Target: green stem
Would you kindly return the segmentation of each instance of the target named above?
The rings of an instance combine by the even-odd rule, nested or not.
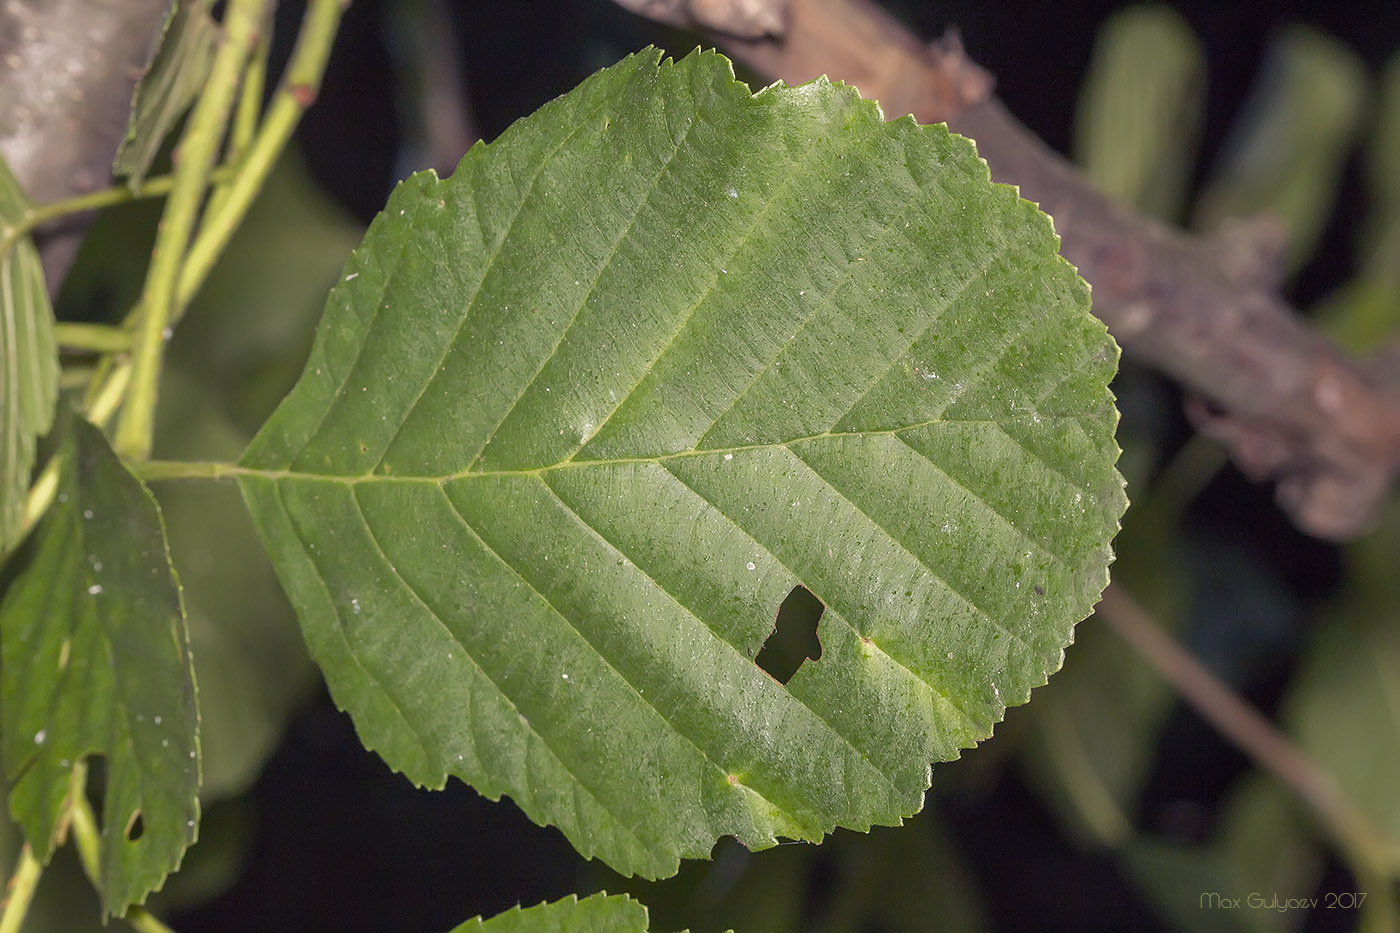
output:
[[[100,883],[100,829],[86,794],[88,767],[86,760],[76,762],[71,772],[68,806],[68,828],[84,872],[95,886]]]
[[[257,130],[262,108],[266,83],[268,58],[270,51],[271,30],[269,22],[261,34],[256,52],[250,60],[246,70],[230,136],[230,144],[227,162],[237,163],[246,151]]]
[[[313,0],[308,8],[290,60],[256,137],[241,158],[238,174],[203,220],[180,274],[174,312],[175,320],[192,299],[249,209],[303,114],[316,97],[344,7],[342,0]]]
[[[261,471],[250,470],[233,463],[213,461],[173,461],[149,460],[133,466],[144,481],[182,480],[218,480],[234,478],[241,475],[256,474]]]
[[[92,383],[98,369],[91,364],[83,365],[70,362],[64,365],[59,375],[59,386],[60,392],[74,392],[85,389]]]
[[[167,328],[170,324],[179,277],[218,150],[224,136],[243,68],[264,18],[267,0],[229,0],[223,25],[224,34],[205,87],[190,116],[175,155],[174,183],[158,230],[150,267],[140,302],[141,311],[135,332],[132,381],[114,437],[114,449],[129,460],[143,460],[150,454],[155,408]]]
[[[128,351],[132,346],[132,335],[122,328],[104,324],[68,322],[57,322],[54,326],[54,335],[59,346],[65,349],[98,353],[116,353]]]
[[[125,184],[31,207],[0,236],[0,257],[6,255],[19,240],[41,225],[66,216],[166,195],[173,187],[175,177],[167,175],[148,179],[139,191],[134,192]],[[211,182],[216,183],[232,176],[232,171],[227,167],[222,167],[211,175]]]
[[[267,63],[270,48],[271,22],[266,22],[260,36],[257,49],[247,63],[243,76],[241,90],[234,110],[227,149],[224,158],[226,164],[239,166],[256,132],[261,111],[266,81]],[[229,195],[228,184],[219,184],[214,187],[205,209],[204,218],[220,213]],[[177,300],[175,318],[181,316],[184,306]],[[238,176],[232,174],[228,181]]]
[[[164,923],[140,906],[130,908],[124,918],[127,923],[142,933],[173,933],[172,928]]]
[[[32,900],[43,870],[42,866],[34,856],[30,847],[26,842],[21,848],[18,865],[10,881],[8,892],[3,911],[0,915],[0,933],[19,933],[20,929]]]

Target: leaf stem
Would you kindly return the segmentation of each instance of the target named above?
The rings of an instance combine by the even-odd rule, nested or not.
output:
[[[269,21],[261,32],[257,48],[249,62],[244,75],[243,85],[233,118],[227,161],[236,164],[246,151],[257,130],[262,110],[266,82],[268,58],[270,51],[271,30]]]
[[[1332,776],[1300,749],[1283,732],[1240,697],[1166,633],[1118,584],[1112,584],[1104,593],[1096,613],[1170,684],[1178,694],[1224,737],[1291,790],[1312,809],[1321,824],[1360,875],[1373,879],[1393,877],[1400,871],[1400,847],[1377,831],[1371,821],[1347,798]]]
[[[146,180],[139,191],[134,191],[126,184],[116,185],[96,191],[31,207],[0,235],[0,257],[6,255],[17,242],[39,226],[66,216],[163,196],[171,192],[174,181],[172,174]],[[210,183],[218,183],[232,177],[234,171],[228,166],[222,166],[211,174]]]
[[[132,335],[125,329],[110,325],[95,323],[64,322],[55,322],[54,331],[56,340],[60,347],[65,349],[99,353],[116,353],[130,350],[132,346]]]
[[[29,845],[25,843],[21,848],[17,867],[10,880],[3,911],[0,915],[0,933],[19,933],[43,872],[43,867],[34,856]]]
[[[114,435],[114,449],[128,459],[141,460],[149,456],[166,330],[170,323],[181,269],[216,157],[228,123],[240,76],[266,12],[267,0],[230,0],[224,19],[224,36],[213,63],[208,81],[194,108],[176,151],[174,181],[158,231],[136,324],[131,386]]]
[[[303,114],[317,95],[344,7],[342,0],[313,0],[308,8],[290,60],[257,134],[241,157],[237,175],[203,219],[180,274],[173,312],[175,321],[192,299],[249,209]]]
[[[233,463],[214,461],[175,461],[147,460],[133,467],[144,481],[181,480],[222,480],[260,471],[251,471]]]
[[[144,933],[173,933],[172,928],[167,925],[142,907],[136,906],[129,909],[123,919],[135,929]]]
[[[71,773],[68,807],[68,826],[81,866],[92,883],[100,892],[100,829],[86,794],[88,767],[86,760],[76,762]]]

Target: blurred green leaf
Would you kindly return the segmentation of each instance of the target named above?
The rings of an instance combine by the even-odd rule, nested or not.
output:
[[[451,933],[584,933],[644,933],[648,928],[647,908],[624,895],[608,895],[600,893],[580,900],[573,896],[550,903],[543,903],[527,908],[517,907],[489,919],[475,918],[455,927]]]
[[[1400,273],[1395,267],[1373,264],[1372,268],[1342,286],[1311,309],[1311,318],[1317,327],[1343,348],[1357,354],[1370,354],[1380,349],[1400,332]],[[1395,245],[1400,248],[1400,236]],[[1394,258],[1400,263],[1400,254]]]
[[[943,929],[969,933],[988,928],[979,891],[971,875],[958,856],[957,849],[935,819],[917,819],[904,827],[873,829],[868,835],[844,832],[827,844],[835,870],[830,889],[821,893],[830,903],[813,925],[832,931],[874,929],[898,933],[915,933]]]
[[[1123,863],[1140,888],[1177,929],[1271,933],[1296,929],[1307,920],[1307,910],[1283,911],[1249,904],[1251,896],[1285,905],[1288,900],[1314,897],[1326,863],[1314,840],[1310,824],[1295,796],[1269,777],[1253,773],[1242,780],[1224,804],[1209,842],[1193,843],[1141,836],[1123,850]],[[1238,907],[1225,906],[1219,898],[1238,899]]]
[[[1381,233],[1372,236],[1372,249],[1383,236],[1400,238],[1400,170],[1400,53],[1396,53],[1386,64],[1379,83],[1374,129],[1367,148],[1368,179],[1373,199],[1373,224]],[[1400,246],[1392,245],[1388,252],[1393,259],[1400,252]]]
[[[1284,262],[1286,272],[1295,272],[1311,254],[1328,221],[1347,154],[1353,147],[1367,101],[1368,81],[1364,65],[1348,47],[1310,28],[1292,25],[1273,40],[1251,96],[1240,115],[1197,206],[1195,225],[1206,232],[1218,230],[1231,220],[1250,220],[1267,213],[1281,221],[1287,234]]]
[[[1400,773],[1400,621],[1400,592],[1396,586],[1396,567],[1400,562],[1400,502],[1392,501],[1385,506],[1375,531],[1346,548],[1348,583],[1320,624],[1285,700],[1283,718],[1303,749],[1332,773],[1347,796],[1393,841],[1400,841],[1400,795],[1397,791],[1397,777]],[[1400,849],[1396,850],[1396,867],[1400,870]]]
[[[1374,128],[1367,142],[1366,157],[1369,199],[1366,227],[1358,257],[1360,273],[1310,310],[1315,323],[1342,346],[1358,354],[1377,352],[1400,333],[1400,54],[1388,62],[1379,85]]]
[[[330,290],[350,253],[363,236],[363,228],[316,186],[295,152],[285,154],[176,331],[168,353],[216,394],[233,424],[251,436],[287,392],[304,366],[315,326]]]
[[[164,917],[209,903],[235,886],[246,868],[259,831],[259,812],[250,795],[215,802],[202,807],[198,839],[187,852],[178,872],[171,875],[160,889],[152,894],[147,906],[152,913]],[[203,697],[203,686],[201,682],[201,701]]]
[[[274,575],[235,486],[203,483],[164,483],[157,487],[174,563],[181,579],[200,698],[204,802],[242,793],[253,783],[282,735],[289,718],[319,680],[308,657],[293,612]],[[173,367],[163,382],[156,443],[157,455],[177,459],[234,459],[247,443],[248,434],[232,424],[224,412],[220,395],[181,367]]]
[[[790,844],[755,853],[731,838],[719,841],[710,859],[685,862],[676,876],[659,882],[620,876],[600,864],[592,863],[587,870],[588,885],[626,892],[646,904],[654,925],[662,929],[687,929],[696,933],[719,933],[726,930],[794,931],[801,929],[805,897],[818,848],[805,844]],[[833,839],[821,851],[840,841]]]
[[[755,853],[729,838],[718,844],[711,860],[685,863],[676,877],[657,882],[622,878],[600,866],[589,874],[589,884],[622,889],[647,904],[654,926],[665,929],[687,928],[697,933],[718,933],[725,930],[782,931],[878,929],[890,933],[918,933],[938,929],[973,932],[987,927],[978,887],[944,827],[936,806],[931,806],[898,828],[877,828],[868,833],[838,831],[818,846],[794,843]]]
[[[52,423],[58,394],[59,364],[47,287],[36,249],[28,236],[21,237],[0,256],[0,556],[7,555],[18,539],[36,452],[36,438],[47,433]],[[0,243],[9,238],[17,221],[23,218],[31,206],[4,159],[0,157]]]
[[[1135,802],[1154,756],[1157,735],[1174,698],[1132,653],[1092,618],[1081,627],[1074,649],[1068,653],[1065,668],[1029,709],[1035,724],[1021,753],[1030,780],[1072,835],[1089,844],[1116,848],[1132,837],[1136,815]]]
[[[70,792],[74,765],[91,754],[106,758],[100,877],[96,880],[106,914],[121,914],[128,905],[140,903],[174,869],[197,833],[199,773],[196,699],[184,618],[158,507],[151,494],[111,451],[100,431],[70,412],[59,455],[64,459],[56,498],[38,527],[33,557],[6,592],[0,611],[0,691],[5,773],[12,784],[9,807],[41,862],[52,856],[57,825]]]
[[[1108,383],[1118,356],[1043,214],[989,178],[972,145],[941,127],[884,121],[876,105],[826,81],[749,93],[718,54],[698,52],[676,63],[651,50],[603,71],[466,157],[448,181],[423,173],[401,184],[334,289],[304,376],[243,455],[239,482],[335,699],[352,713],[362,740],[415,782],[437,787],[454,774],[493,798],[508,792],[525,812],[624,873],[669,874],[729,833],[754,848],[901,820],[921,807],[932,761],[954,758],[1043,683],[1103,586],[1123,498]],[[801,583],[822,601],[821,656],[780,685],[753,663],[783,598]]]
[[[213,0],[174,0],[165,21],[156,51],[146,72],[134,89],[131,114],[126,134],[114,158],[113,175],[126,176],[132,189],[139,190],[149,169],[169,132],[188,109],[205,85],[221,30],[210,14]]]
[[[1124,203],[1168,221],[1181,213],[1183,193],[1193,163],[1204,100],[1205,59],[1199,43],[1184,19],[1164,5],[1143,5],[1115,12],[1100,28],[1088,74],[1078,98],[1075,123],[1074,156],[1090,179],[1102,190]]]

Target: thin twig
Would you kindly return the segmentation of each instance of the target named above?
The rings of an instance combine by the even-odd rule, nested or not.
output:
[[[1293,791],[1316,814],[1323,827],[1353,864],[1379,878],[1392,877],[1400,870],[1400,847],[1383,836],[1368,818],[1353,805],[1327,771],[1295,745],[1282,731],[1246,702],[1161,629],[1117,583],[1107,588],[1095,614],[1124,639],[1197,713],[1260,767]]]

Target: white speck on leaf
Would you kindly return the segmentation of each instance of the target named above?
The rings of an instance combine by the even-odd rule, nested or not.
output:
[[[756,565],[752,560],[746,564],[747,570],[752,571],[756,569]]]
[[[724,456],[724,460],[729,461],[733,459],[733,453],[726,453]]]
[[[87,588],[87,593],[90,595],[100,595],[103,591],[102,585],[98,584],[93,584]]]
[[[355,272],[350,274],[345,277],[345,281],[350,281],[358,277],[359,273]]]
[[[36,732],[34,736],[34,740],[35,744],[41,745],[46,741],[47,735],[46,730],[41,729]]]
[[[84,519],[91,520],[94,515],[93,511],[91,509],[87,509],[83,511],[83,515]]]
[[[731,187],[727,189],[726,194],[729,198],[734,199],[738,198],[738,193],[735,187]]]

